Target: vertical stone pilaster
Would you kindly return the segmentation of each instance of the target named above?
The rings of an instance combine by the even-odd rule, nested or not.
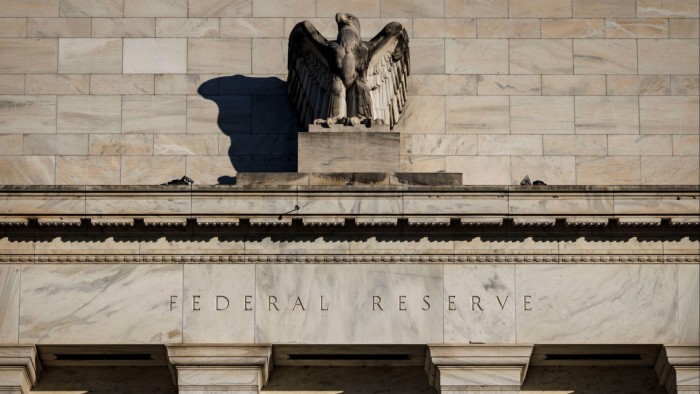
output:
[[[429,345],[426,360],[426,369],[430,382],[440,394],[460,394],[479,393],[484,394],[497,392],[501,394],[518,393],[525,377],[533,347],[532,345],[475,345],[467,346]]]
[[[29,393],[31,389],[37,382],[41,367],[35,346],[19,345],[8,345],[4,346],[0,346],[0,393],[25,394]]]
[[[271,346],[259,345],[167,345],[169,362],[174,368],[174,377],[180,393],[194,394],[199,393],[258,393],[267,381],[271,367]]]
[[[669,394],[700,394],[700,346],[691,346],[665,345],[662,349],[656,362],[655,369],[661,385],[665,386]]]

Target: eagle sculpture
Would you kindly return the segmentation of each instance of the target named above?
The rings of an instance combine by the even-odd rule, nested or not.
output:
[[[359,20],[353,15],[338,13],[335,18],[338,25],[338,35],[336,41],[330,41],[320,34],[310,22],[304,21],[297,24],[290,34],[288,56],[288,92],[299,113],[302,124],[333,124],[358,125],[388,124],[392,128],[396,125],[406,105],[407,79],[410,72],[410,62],[407,33],[400,23],[391,22],[370,41],[361,41]]]

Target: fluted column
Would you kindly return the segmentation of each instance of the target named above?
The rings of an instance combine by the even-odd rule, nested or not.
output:
[[[0,393],[24,394],[29,393],[33,385],[37,383],[38,376],[41,370],[41,366],[37,355],[36,346],[16,345],[4,345],[0,347]]]
[[[700,346],[689,346],[665,345],[662,349],[657,360],[655,368],[661,385],[665,386],[669,394],[700,394]]]

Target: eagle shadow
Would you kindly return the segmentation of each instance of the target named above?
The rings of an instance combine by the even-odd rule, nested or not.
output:
[[[222,133],[229,137],[228,155],[235,172],[297,172],[297,133],[302,129],[295,109],[287,94],[287,82],[275,77],[249,77],[241,75],[234,75],[211,79],[201,84],[197,92],[204,98],[215,102],[218,108],[217,124]],[[218,177],[219,184],[235,184],[235,177],[228,175]]]

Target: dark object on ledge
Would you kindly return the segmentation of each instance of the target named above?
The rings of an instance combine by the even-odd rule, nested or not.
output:
[[[544,181],[538,180],[536,180],[533,182],[530,180],[529,175],[527,175],[521,180],[520,185],[525,186],[530,186],[534,185],[536,186],[543,185],[547,185]]]
[[[194,180],[186,176],[181,177],[183,178],[178,179],[174,179],[166,183],[160,184],[163,185],[190,185],[194,183]]]

